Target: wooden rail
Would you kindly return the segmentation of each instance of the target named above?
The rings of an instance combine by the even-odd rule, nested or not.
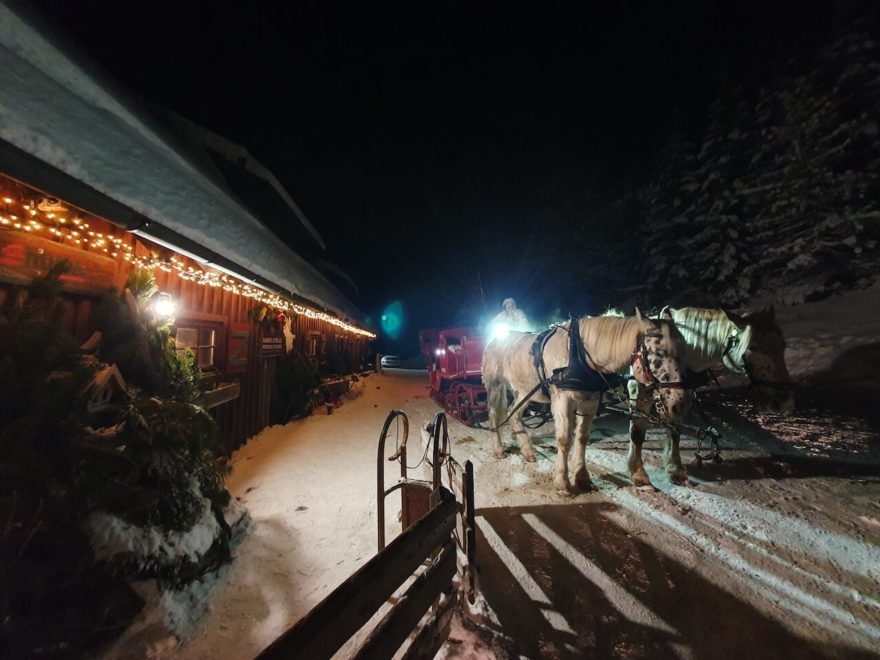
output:
[[[415,628],[425,613],[443,591],[451,592],[451,583],[456,571],[456,548],[454,542],[450,539],[443,548],[435,563],[419,576],[377,626],[355,656],[356,660],[369,660],[392,657]]]
[[[286,632],[257,657],[264,659],[302,659],[317,660],[328,659],[371,619],[385,602],[391,597],[425,560],[439,553],[430,567],[415,580],[398,603],[382,620],[368,638],[359,657],[374,658],[391,657],[442,591],[449,590],[456,567],[455,548],[451,541],[459,505],[450,491],[441,487],[439,504],[394,540],[331,593],[306,616]]]

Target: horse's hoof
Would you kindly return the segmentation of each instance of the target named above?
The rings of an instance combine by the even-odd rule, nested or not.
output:
[[[554,485],[557,493],[561,495],[569,496],[573,496],[574,492],[571,484],[567,479],[564,481],[554,481]]]
[[[646,484],[636,484],[637,491],[646,492],[652,492],[650,493],[658,492],[658,490],[651,482]]]
[[[596,488],[585,469],[576,473],[575,478],[575,484],[578,489],[587,492],[597,489]]]
[[[494,458],[498,459],[502,459],[505,457],[505,453],[503,448],[501,449],[497,449],[493,450],[493,454]]]
[[[537,461],[535,452],[522,452],[522,457],[525,462],[534,463]]]
[[[642,469],[636,473],[631,475],[632,482],[637,488],[642,489],[646,488],[653,489],[654,487],[652,483],[646,473]]]

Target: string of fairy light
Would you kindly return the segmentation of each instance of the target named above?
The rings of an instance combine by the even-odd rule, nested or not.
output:
[[[0,227],[30,233],[46,232],[63,242],[74,244],[108,254],[116,258],[120,252],[131,252],[132,248],[119,237],[112,234],[94,231],[86,221],[76,216],[70,217],[61,213],[40,210],[35,203],[28,201],[17,202],[12,197],[4,196],[2,200],[6,207],[6,213],[0,216]],[[16,204],[20,205],[22,210],[18,213],[14,212]]]
[[[0,229],[37,235],[47,234],[59,242],[73,245],[115,258],[120,257],[138,268],[174,273],[183,280],[202,286],[221,288],[225,291],[248,298],[287,312],[326,322],[347,332],[373,339],[376,335],[331,315],[291,301],[258,287],[250,285],[231,275],[210,270],[204,270],[188,264],[174,255],[164,258],[156,255],[146,256],[137,255],[131,245],[121,237],[108,233],[95,231],[86,220],[74,214],[59,212],[60,204],[52,205],[53,210],[42,210],[35,202],[28,200],[19,201],[4,195],[5,213],[0,214]]]

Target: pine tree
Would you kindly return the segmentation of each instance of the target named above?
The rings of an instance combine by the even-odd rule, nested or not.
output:
[[[659,171],[641,195],[646,217],[643,250],[643,278],[666,301],[684,298],[688,303],[745,305],[757,298],[773,298],[783,302],[798,302],[873,282],[880,258],[877,247],[880,215],[880,145],[877,108],[880,101],[880,61],[876,42],[865,33],[852,31],[819,53],[816,63],[808,73],[779,76],[762,88],[755,99],[749,102],[737,85],[725,84],[723,94],[710,106],[699,151],[693,155],[682,141],[674,141],[663,155]]]
[[[644,223],[641,234],[643,257],[640,261],[643,280],[650,291],[665,299],[674,291],[680,291],[687,288],[691,273],[681,255],[681,242],[694,235],[694,221],[690,211],[699,186],[695,173],[695,149],[693,144],[679,136],[671,141],[660,155],[658,171],[652,182],[640,191],[640,198],[644,211]]]

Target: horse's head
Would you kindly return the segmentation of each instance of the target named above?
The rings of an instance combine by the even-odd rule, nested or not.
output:
[[[775,319],[775,309],[771,307],[766,309],[740,316],[728,312],[728,317],[736,325],[740,332],[740,339],[745,347],[738,362],[724,365],[729,369],[747,376],[756,394],[756,403],[760,408],[776,412],[791,412],[794,408],[794,394],[790,377],[784,360],[785,340],[782,332]]]
[[[632,372],[636,381],[652,390],[657,411],[664,419],[673,420],[679,418],[686,413],[687,403],[687,392],[683,385],[683,370],[680,364],[680,357],[682,353],[683,340],[676,328],[668,311],[664,310],[659,320],[643,316],[637,308],[634,315],[639,325],[638,344],[632,358]]]

